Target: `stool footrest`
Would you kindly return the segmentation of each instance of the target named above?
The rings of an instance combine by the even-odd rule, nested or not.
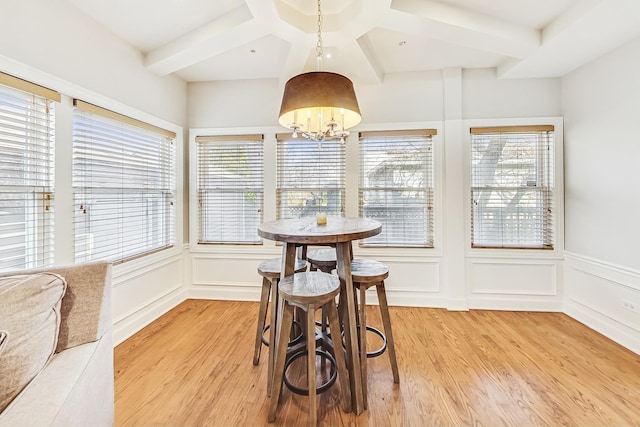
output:
[[[316,388],[316,394],[322,393],[329,389],[335,382],[337,378],[337,373],[336,362],[333,356],[328,352],[321,349],[316,349],[315,354],[329,361],[331,365],[330,372],[330,376],[327,381]],[[304,388],[298,387],[292,384],[287,377],[287,369],[295,360],[308,354],[308,350],[303,350],[294,354],[286,360],[284,369],[283,380],[288,389],[297,394],[301,395],[308,396],[309,392],[308,388]]]
[[[298,331],[297,335],[289,341],[289,347],[298,344],[304,338],[302,330],[302,324],[298,321],[294,319],[292,329],[297,329]],[[271,325],[267,323],[264,327],[262,331],[262,336],[261,340],[264,345],[268,347],[270,346],[269,340],[267,340],[265,336]]]
[[[367,325],[365,330],[372,332],[377,335],[381,338],[383,342],[380,348],[374,351],[367,351],[367,358],[372,358],[377,357],[381,355],[386,351],[387,347],[387,341],[386,337],[384,333],[378,329],[372,326]]]

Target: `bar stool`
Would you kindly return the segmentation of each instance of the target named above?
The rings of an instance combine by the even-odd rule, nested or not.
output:
[[[310,264],[310,271],[319,270],[326,273],[331,273],[331,271],[336,269],[337,263],[336,248],[327,248],[325,249],[319,249],[311,250],[306,253],[306,258]]]
[[[298,308],[306,312],[306,323],[307,367],[307,375],[309,402],[309,425],[315,426],[317,422],[316,379],[316,351],[315,310],[324,309],[328,316],[330,327],[339,330],[338,318],[335,303],[335,296],[340,292],[340,282],[336,276],[322,272],[315,271],[298,273],[288,276],[278,284],[279,296],[283,304],[277,343],[273,388],[270,398],[268,419],[270,423],[274,421],[283,381],[285,363],[287,354],[287,342],[281,339],[288,336],[292,325],[294,308]],[[343,349],[338,345],[334,351],[341,391],[341,401],[344,412],[351,412],[348,376]]]
[[[363,384],[366,384],[367,374],[367,367],[366,358],[380,356],[387,348],[389,351],[389,356],[393,375],[394,383],[399,383],[399,377],[394,342],[385,289],[384,280],[389,276],[389,270],[387,266],[378,261],[366,259],[354,259],[351,263],[351,270],[353,285],[359,290],[358,313],[359,328],[358,329],[360,348],[361,369]],[[366,326],[366,290],[372,286],[376,286],[380,309],[384,330],[384,334],[370,327]],[[367,329],[372,330],[381,336],[384,342],[383,347],[378,351],[371,353],[367,353],[366,348],[366,333]],[[363,387],[365,406],[366,404],[366,392],[367,388]]]
[[[282,258],[273,258],[259,263],[257,268],[258,274],[263,277],[259,312],[256,332],[253,361],[254,366],[258,364],[260,357],[262,344],[269,346],[269,342],[264,339],[264,334],[271,325],[265,325],[267,312],[272,284],[277,286],[280,278],[281,272]],[[304,259],[297,258],[294,268],[296,272],[306,271],[307,263]]]
[[[325,249],[317,249],[306,252],[306,258],[310,265],[310,271],[315,271],[319,270],[326,273],[330,273],[337,268],[337,257],[335,248],[327,248]],[[321,317],[322,321],[315,323],[322,328],[323,333],[327,333],[327,322],[325,313],[323,312]],[[342,324],[342,314],[340,310],[343,307],[339,307],[339,316]]]

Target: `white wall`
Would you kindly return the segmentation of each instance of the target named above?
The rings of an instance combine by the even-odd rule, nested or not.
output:
[[[468,119],[561,116],[560,89],[560,79],[497,79],[495,69],[471,69],[463,71],[463,84],[462,88],[463,98],[463,116]]]
[[[60,0],[0,0],[1,21],[0,30],[0,54],[34,69],[45,72],[55,78],[70,82],[86,95],[86,91],[92,91],[137,109],[182,126],[186,124],[186,84],[176,77],[159,77],[145,69],[141,53],[119,39],[67,2]],[[65,91],[67,95],[77,96],[70,87]],[[7,71],[0,62],[0,69]]]
[[[277,78],[256,80],[220,81],[197,83],[189,83],[188,88],[188,126],[192,128],[213,127],[238,127],[261,126],[273,126],[277,121],[282,91],[278,86]]]
[[[347,189],[346,216],[357,216],[358,157],[357,130],[437,128],[438,134],[434,140],[436,169],[436,249],[354,248],[355,255],[375,258],[389,264],[391,272],[387,285],[390,304],[441,307],[453,309],[481,308],[562,310],[560,279],[562,254],[562,228],[559,224],[559,242],[554,252],[516,251],[470,251],[468,239],[469,230],[468,159],[469,125],[483,125],[544,123],[556,124],[559,131],[559,171],[562,163],[562,121],[556,118],[560,111],[559,79],[520,80],[507,82],[496,81],[495,70],[473,70],[450,69],[441,71],[387,75],[382,84],[355,86],[364,121],[354,131],[347,142]],[[263,133],[265,137],[265,220],[275,220],[275,133],[286,131],[276,125],[282,92],[276,80],[253,81],[196,83],[189,85],[189,113],[191,165],[195,158],[192,151],[196,135],[255,133]],[[268,240],[262,246],[196,245],[192,229],[191,245],[193,281],[188,293],[191,297],[257,300],[261,283],[255,269],[260,260],[280,255],[280,248]],[[190,220],[192,227],[198,227],[195,211],[197,201],[192,191]],[[561,176],[557,204],[562,207]],[[192,167],[191,183],[196,178]]]
[[[57,265],[73,263],[73,207],[71,182],[72,98],[75,97],[173,131],[178,134],[178,167],[177,244],[174,248],[116,266],[113,271],[113,300],[114,336],[117,344],[184,299],[184,283],[190,279],[184,269],[183,223],[183,130],[186,124],[186,83],[174,77],[159,77],[147,71],[143,65],[141,54],[83,15],[67,2],[56,0],[0,0],[0,71],[22,78],[63,93],[62,102],[55,106],[56,122],[55,261]]]
[[[640,213],[640,169],[637,164],[640,157],[640,144],[638,133],[640,112],[640,38],[563,77],[561,82],[562,106],[565,118],[565,161],[566,233],[565,296],[566,312],[640,354],[640,250],[638,246],[640,231],[638,220]],[[635,312],[625,308],[625,303],[632,303],[638,308]]]
[[[263,79],[259,80],[248,80],[188,83],[188,122],[190,128],[235,128],[278,125],[277,120],[284,88],[277,79]],[[396,74],[386,76],[383,84],[355,86],[364,124],[374,123],[418,122],[422,121],[443,120],[443,87],[441,70],[432,72]],[[390,108],[390,106],[401,106],[401,108]]]
[[[561,116],[559,89],[559,79],[497,79],[495,69],[470,69],[462,72],[461,108],[464,119],[460,151],[464,161],[462,191],[464,201],[462,205],[464,213],[459,227],[464,227],[465,279],[469,307],[485,309],[514,309],[558,311],[562,309],[562,286],[563,218],[562,173],[557,174],[555,182],[555,202],[556,214],[555,247],[554,251],[516,251],[471,249],[469,228],[471,207],[467,190],[470,186],[468,173],[469,165],[468,153],[469,127],[482,126],[495,126],[519,124],[551,124],[555,126],[555,167],[558,172],[562,170],[563,141],[562,120],[555,116]]]

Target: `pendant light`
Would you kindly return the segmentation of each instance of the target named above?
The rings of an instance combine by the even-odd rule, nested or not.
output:
[[[348,129],[358,124],[362,120],[352,81],[344,76],[336,73],[321,71],[322,65],[323,50],[321,30],[322,24],[321,1],[317,0],[318,19],[317,23],[318,33],[316,52],[318,71],[303,73],[292,78],[286,83],[280,110],[279,124],[292,130],[294,139],[300,135],[312,141],[339,140],[344,142],[344,138],[349,135]]]

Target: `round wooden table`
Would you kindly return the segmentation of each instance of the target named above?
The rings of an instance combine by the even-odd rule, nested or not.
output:
[[[335,246],[337,259],[337,271],[341,284],[341,292],[347,307],[347,319],[344,319],[345,327],[345,338],[347,349],[347,366],[349,373],[352,408],[356,414],[360,414],[365,408],[363,390],[367,381],[363,381],[359,355],[354,292],[351,274],[352,241],[374,236],[381,232],[382,226],[380,222],[365,218],[328,217],[325,225],[317,225],[315,217],[302,217],[304,218],[286,219],[263,223],[258,228],[258,233],[261,237],[283,243],[281,278],[293,274],[296,254],[296,247],[303,245],[324,245]],[[272,325],[276,325],[278,319],[277,310],[272,310]],[[280,337],[272,336],[271,343],[276,342]],[[279,304],[273,304],[272,307],[279,307]],[[272,326],[271,331],[278,330]]]

